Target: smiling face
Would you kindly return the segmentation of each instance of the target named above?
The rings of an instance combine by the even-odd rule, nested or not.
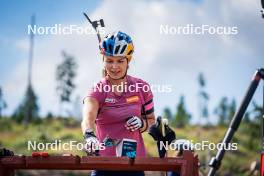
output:
[[[110,77],[110,78],[115,79],[119,79],[125,75],[127,70],[128,65],[128,61],[125,57],[117,56],[104,56],[104,65],[107,72]]]

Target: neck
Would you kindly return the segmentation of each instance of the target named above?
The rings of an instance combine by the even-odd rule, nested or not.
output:
[[[124,79],[119,79],[117,80],[110,78],[108,75],[107,78],[109,80],[112,85],[120,85],[126,82],[127,78],[126,76]]]

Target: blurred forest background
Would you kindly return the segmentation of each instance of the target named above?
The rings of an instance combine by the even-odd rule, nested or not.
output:
[[[0,91],[0,146],[14,151],[18,154],[30,155],[32,151],[27,149],[27,141],[49,142],[53,142],[57,139],[63,141],[75,140],[81,143],[83,139],[80,127],[80,112],[71,112],[67,107],[72,106],[76,107],[76,110],[81,109],[81,102],[76,102],[71,95],[75,88],[74,80],[77,74],[78,63],[76,62],[75,58],[66,52],[62,51],[63,62],[57,66],[55,76],[57,83],[57,96],[60,102],[60,112],[64,112],[68,116],[62,115],[58,116],[48,113],[44,118],[39,115],[40,106],[38,103],[38,95],[34,92],[30,79],[23,99],[11,117],[2,116],[2,113],[8,105],[5,100],[5,95],[3,91]],[[198,94],[199,108],[199,121],[205,121],[206,123],[191,124],[192,114],[187,111],[185,96],[176,97],[175,109],[165,108],[163,112],[163,117],[168,119],[172,128],[176,133],[178,139],[188,139],[194,142],[199,142],[206,140],[216,143],[220,142],[224,135],[232,118],[236,111],[240,102],[236,102],[232,97],[222,97],[219,101],[219,105],[211,110],[207,108],[210,101],[210,96],[206,91],[206,86],[207,82],[206,77],[202,72],[197,77],[197,83],[199,86]],[[220,175],[251,175],[250,166],[255,162],[259,163],[261,146],[261,123],[262,109],[261,105],[253,101],[253,109],[247,111],[241,125],[232,142],[238,143],[238,151],[228,151],[225,156],[222,166],[220,170]],[[207,151],[197,151],[201,164],[201,172],[206,173],[208,168],[207,165],[211,157],[215,155],[217,151]],[[156,145],[152,138],[146,133],[144,136],[149,156],[158,156]],[[73,151],[47,151],[52,154],[58,154],[69,153],[84,156],[85,152],[75,150]],[[211,112],[218,116],[217,123],[213,124],[206,122]],[[169,151],[171,157],[174,151]]]
[[[60,23],[64,26],[75,24],[76,26],[87,27],[87,20],[82,16],[82,12],[87,12],[92,19],[104,18],[108,31],[123,30],[132,36],[135,43],[135,58],[131,63],[129,74],[137,76],[151,83],[165,84],[170,83],[177,88],[170,94],[158,94],[154,95],[156,114],[168,119],[178,138],[191,140],[195,143],[207,140],[214,143],[219,143],[223,138],[233,117],[241,102],[237,102],[247,91],[242,89],[249,81],[250,73],[259,67],[263,67],[263,23],[259,11],[260,5],[259,1],[246,0],[242,1],[233,1],[225,0],[217,1],[205,0],[175,1],[112,1],[61,1],[55,1],[49,0],[36,2],[28,1],[18,1],[12,4],[8,1],[1,1],[1,12],[0,53],[0,148],[4,147],[13,151],[17,154],[30,155],[33,151],[28,149],[28,141],[36,141],[45,143],[60,140],[64,142],[71,141],[84,142],[80,126],[81,120],[82,96],[90,83],[98,78],[101,71],[101,63],[96,36],[78,35],[39,35],[36,41],[33,33],[25,34],[31,14],[31,25],[37,24],[34,13],[38,12],[40,26],[53,26]],[[238,151],[227,151],[218,174],[222,176],[240,176],[259,175],[258,171],[260,163],[262,118],[263,111],[261,101],[262,89],[251,103],[243,118],[242,122],[232,141],[238,144]],[[238,35],[163,35],[159,32],[162,24],[181,27],[191,24],[198,26],[206,24],[210,26],[237,27]],[[16,175],[87,175],[87,172],[59,171],[55,173],[51,171],[19,171]],[[218,151],[195,151],[199,156],[201,173],[207,173],[209,160]],[[156,143],[149,134],[144,133],[145,144],[149,156],[158,156]],[[82,151],[55,151],[49,150],[50,155],[60,155],[66,153],[83,156],[87,155]],[[174,156],[174,151],[169,151],[169,156]]]

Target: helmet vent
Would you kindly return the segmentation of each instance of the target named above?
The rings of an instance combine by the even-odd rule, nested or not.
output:
[[[123,36],[119,36],[119,41],[123,40]]]
[[[121,55],[124,51],[126,49],[127,45],[125,45],[122,47],[122,51],[121,49],[120,53]]]
[[[109,46],[109,53],[113,53],[113,49],[111,43]]]
[[[120,48],[120,45],[116,46],[114,54],[117,54]]]

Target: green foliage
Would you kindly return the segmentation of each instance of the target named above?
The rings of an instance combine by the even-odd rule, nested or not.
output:
[[[169,120],[170,123],[175,127],[175,126],[181,128],[185,126],[186,125],[188,125],[191,119],[191,115],[187,112],[185,105],[185,103],[184,96],[181,96],[178,105],[176,107],[176,112],[174,115],[172,112],[170,109],[171,108],[166,107],[163,111],[163,117]]]
[[[47,119],[51,120],[53,118],[53,114],[50,112],[48,112],[46,116],[46,120]]]
[[[0,87],[0,119],[2,116],[2,110],[6,108],[7,108],[7,104],[5,100],[3,98],[3,92],[1,86]]]
[[[177,104],[177,109],[175,117],[175,123],[173,123],[177,126],[175,127],[183,127],[188,124],[189,124],[191,117],[191,116],[187,111],[185,106],[184,97],[185,96],[181,96],[180,99],[178,106]]]
[[[71,100],[71,95],[75,87],[76,87],[73,80],[76,76],[77,63],[76,62],[74,58],[75,57],[70,56],[63,51],[62,53],[64,60],[62,63],[57,66],[56,74],[57,86],[57,91],[59,95],[61,103],[62,102],[70,102]]]
[[[38,119],[39,117],[39,107],[37,103],[37,97],[31,85],[30,84],[27,88],[25,96],[22,102],[15,111],[12,117],[12,118],[18,122],[22,122],[22,121],[27,124],[28,123]]]
[[[234,99],[233,99],[230,104],[227,97],[223,97],[220,101],[219,105],[215,108],[214,113],[218,115],[219,119],[218,124],[224,126],[228,124],[229,124],[233,117],[236,111],[236,103]]]
[[[70,140],[80,141],[83,139],[82,134],[80,127],[80,122],[74,121],[74,119],[71,119],[70,122],[66,122],[68,119],[58,119],[54,118],[49,120],[47,119],[43,119],[40,124],[33,123],[29,123],[27,128],[24,128],[24,125],[22,123],[18,123],[14,121],[10,118],[2,118],[0,121],[0,142],[1,146],[5,147],[12,150],[16,153],[26,154],[30,156],[32,151],[27,149],[27,141],[48,142],[52,142],[56,139],[64,141],[64,142]],[[75,123],[76,125],[78,122],[78,126],[72,127],[68,127],[63,125],[68,123],[71,124]],[[75,151],[69,151],[75,154],[80,154],[85,155],[80,151],[73,150]],[[52,151],[54,153],[63,151]]]
[[[228,116],[228,101],[227,97],[223,97],[220,102],[218,106],[215,110],[215,114],[217,114],[219,118],[218,124],[220,125],[224,125],[227,124]]]
[[[74,118],[70,117],[68,118],[63,118],[61,119],[63,124],[63,126],[71,128],[72,127],[79,127],[80,124],[81,123]]]
[[[262,120],[262,107],[256,104],[256,102],[253,102],[253,110],[247,113],[246,114],[240,128],[240,132],[245,135],[249,136],[248,137],[244,144],[247,149],[257,151],[255,150],[260,150],[260,140],[262,137],[261,138]]]
[[[209,117],[208,104],[209,98],[209,94],[205,91],[206,81],[204,77],[203,73],[200,73],[198,76],[199,90],[198,97],[200,117],[207,118]]]
[[[257,123],[260,124],[261,124],[261,123],[262,117],[261,119],[263,112],[264,114],[264,109],[261,108],[264,108],[259,105],[254,101],[253,102],[253,111],[252,109],[251,114],[253,114],[253,116],[252,121]]]
[[[166,107],[163,111],[163,116],[161,116],[167,119],[171,122],[173,119],[173,115],[170,109],[171,108]]]
[[[64,118],[58,119],[59,118],[43,119],[41,124],[30,123],[26,130],[21,123],[17,123],[9,118],[1,118],[0,123],[1,127],[9,126],[8,130],[4,130],[0,128],[0,146],[2,146],[12,150],[17,154],[31,155],[32,150],[27,150],[27,141],[31,140],[31,141],[35,140],[41,142],[53,142],[57,139],[63,142],[73,140],[81,142],[83,139],[80,126],[80,122],[75,122],[79,126],[73,127],[64,126],[73,123],[71,122],[67,122],[68,120]],[[259,159],[260,144],[261,140],[260,135],[260,128],[256,129],[256,126],[248,126],[244,129],[244,125],[249,125],[242,120],[242,125],[236,133],[232,142],[238,142],[238,151],[227,151],[223,160],[218,175],[247,175],[245,172],[247,171],[252,161]],[[220,142],[226,131],[228,128],[221,126],[215,126],[209,129],[200,128],[199,126],[193,126],[187,125],[183,128],[172,128],[176,133],[178,138],[193,140],[193,142],[201,142],[197,133],[198,129],[200,129],[203,136],[207,136],[206,140],[216,143]],[[143,133],[144,142],[147,149],[148,156],[158,156],[156,142],[147,133]],[[74,150],[70,151],[47,151],[51,154],[70,153],[74,155],[85,156],[85,152]],[[200,161],[205,160],[208,154],[207,150],[195,151],[198,154]],[[255,128],[256,133],[249,133],[248,130]],[[253,148],[250,148],[249,140],[253,140]],[[175,151],[169,151],[169,156],[173,156]],[[214,156],[217,151],[213,151]],[[255,138],[251,136],[255,134]],[[208,163],[200,163],[204,165]],[[59,126],[60,130],[57,130]],[[74,119],[69,120],[74,121]]]
[[[198,78],[198,82],[200,86],[201,87],[205,87],[206,83],[203,73],[199,73]]]
[[[229,122],[230,122],[235,114],[236,110],[236,103],[235,99],[232,99],[231,104],[229,106],[229,115],[228,113],[229,118]]]
[[[1,128],[0,127],[0,132],[6,132],[10,130],[14,130],[11,128],[13,127],[12,124],[13,126],[13,121],[11,119],[7,118],[1,118],[0,124]]]

